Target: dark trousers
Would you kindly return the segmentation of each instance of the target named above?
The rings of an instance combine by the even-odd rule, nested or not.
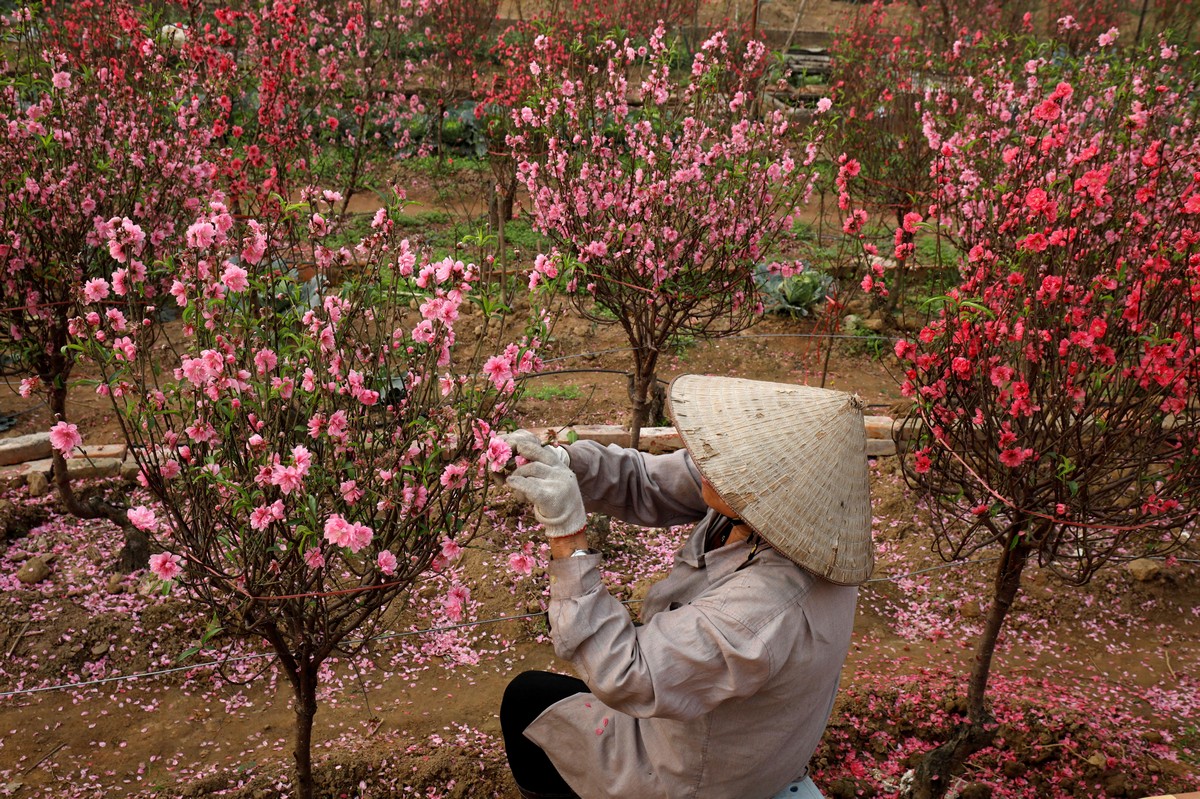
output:
[[[500,719],[506,752],[512,774],[523,796],[533,799],[571,799],[577,796],[559,774],[543,750],[523,735],[524,730],[547,708],[565,698],[589,690],[584,682],[573,677],[541,671],[526,671],[514,678],[505,689],[500,711]]]

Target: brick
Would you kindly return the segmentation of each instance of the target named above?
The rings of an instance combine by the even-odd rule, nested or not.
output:
[[[40,459],[48,458],[51,454],[51,449],[49,433],[39,432],[4,439],[0,439],[0,466],[7,466]]]

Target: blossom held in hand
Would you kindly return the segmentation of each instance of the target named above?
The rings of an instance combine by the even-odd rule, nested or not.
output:
[[[484,459],[489,469],[493,472],[501,472],[512,458],[513,454],[511,446],[501,438],[497,437],[492,437],[484,453]]]

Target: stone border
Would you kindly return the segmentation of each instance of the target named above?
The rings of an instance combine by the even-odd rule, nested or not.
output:
[[[48,433],[36,433],[0,440],[0,491],[27,485],[31,495],[37,497],[47,494],[53,467]],[[137,475],[138,465],[125,444],[85,446],[66,461],[70,479],[81,479],[120,476],[130,479]]]
[[[578,440],[591,440],[604,445],[613,444],[628,448],[631,434],[627,428],[616,425],[576,425],[562,428],[548,427],[530,428],[543,442],[552,439],[563,444],[569,441],[572,432]],[[897,441],[906,439],[915,427],[914,423],[899,423],[887,416],[864,416],[867,438],[867,457],[888,457],[897,455]],[[642,428],[639,449],[654,454],[674,451],[682,447],[682,442],[674,427],[648,427]]]

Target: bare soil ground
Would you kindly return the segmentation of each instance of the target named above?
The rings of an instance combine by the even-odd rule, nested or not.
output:
[[[179,653],[196,643],[204,625],[175,600],[154,595],[142,575],[111,577],[107,569],[119,540],[106,522],[77,523],[58,515],[51,497],[42,499],[50,521],[7,545],[0,563],[0,693],[176,668],[170,674],[0,698],[0,796],[236,796],[248,798],[286,796],[290,757],[289,691],[264,658],[248,657],[262,648],[218,641],[215,649],[179,663]],[[1051,715],[1011,725],[1008,747],[971,778],[997,786],[997,795],[1131,797],[1197,784],[1197,705],[1200,569],[1185,558],[1143,583],[1118,568],[1082,590],[1065,587],[1035,569],[1015,613],[997,663],[993,698],[1008,716],[1024,718],[1039,708]],[[448,625],[438,601],[446,585],[433,583],[388,617],[378,633],[394,636],[332,666],[315,737],[324,796],[514,796],[498,739],[497,705],[505,684],[521,668],[571,668],[555,659],[537,617],[422,635],[407,632]],[[905,490],[894,459],[882,459],[872,469],[880,579],[865,586],[842,698],[814,767],[830,796],[884,795],[897,784],[896,756],[909,740],[931,745],[960,698],[990,574],[985,563],[888,580],[942,563],[931,551],[924,514]],[[620,332],[569,316],[556,326],[548,374],[532,382],[519,412],[524,425],[621,422],[625,417],[627,353]],[[663,365],[662,379],[689,371],[818,384],[824,359],[809,321],[768,317],[740,337],[684,346]],[[544,608],[544,580],[511,573],[506,555],[537,536],[516,509],[501,497],[491,518],[453,576],[473,590],[468,621],[517,616]],[[683,531],[648,531],[616,525],[608,540],[610,587],[621,597],[634,597],[664,569]],[[900,400],[891,366],[841,344],[832,352],[825,385],[859,392],[877,412],[886,413]],[[119,438],[110,410],[97,398],[76,391],[72,411],[90,443]],[[10,435],[48,427],[45,411],[0,388],[0,411],[27,411]],[[34,554],[55,556],[50,578],[29,588],[14,581],[16,570]],[[845,763],[872,754],[881,762],[856,777]],[[1129,742],[1115,728],[1136,728],[1140,751],[1117,755]],[[1063,788],[1063,766],[1081,772],[1075,788]],[[1003,793],[1004,786],[1035,785],[1035,793]],[[22,489],[8,498],[27,504]],[[1102,707],[1111,717],[1088,719]],[[203,664],[224,659],[221,670]]]

